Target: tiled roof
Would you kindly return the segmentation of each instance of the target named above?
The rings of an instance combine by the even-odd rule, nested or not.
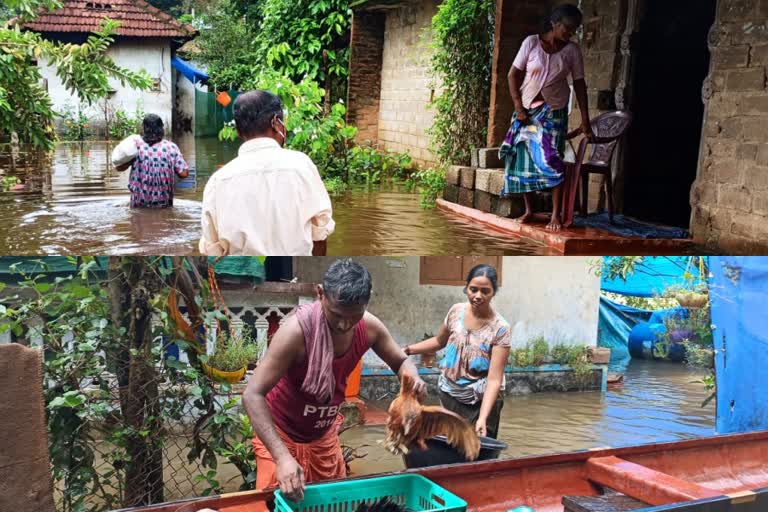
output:
[[[64,0],[62,8],[52,11],[41,11],[38,17],[22,25],[24,28],[38,32],[63,32],[90,33],[98,31],[103,19],[107,17],[122,22],[115,35],[138,37],[193,38],[197,32],[194,27],[181,23],[168,14],[142,0]]]

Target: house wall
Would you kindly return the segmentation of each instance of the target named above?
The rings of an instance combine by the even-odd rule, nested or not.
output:
[[[694,238],[699,242],[711,244],[726,252],[764,254],[768,248],[768,118],[768,90],[766,86],[766,67],[768,63],[768,2],[755,0],[719,0],[716,22],[708,37],[712,59],[709,76],[702,90],[706,107],[698,174],[691,193],[692,217],[691,222]]]
[[[175,70],[173,72],[175,88],[173,118],[173,132],[177,137],[186,134],[195,135],[195,92],[196,86],[181,73]]]
[[[113,59],[118,66],[134,71],[144,70],[154,79],[159,79],[159,90],[136,91],[128,87],[122,87],[117,80],[110,79],[110,84],[116,92],[109,97],[110,108],[123,110],[132,114],[139,105],[145,113],[154,113],[162,118],[168,132],[172,132],[172,111],[173,107],[172,92],[172,76],[175,71],[171,67],[171,48],[169,39],[151,38],[142,39],[134,38],[119,38],[108,51],[108,55]],[[54,68],[41,61],[40,65],[42,77],[48,81],[48,90],[53,102],[54,111],[63,111],[68,103],[72,108],[76,108],[79,101],[77,97],[66,90],[61,81],[56,75]],[[104,127],[104,115],[99,106],[95,105],[86,109],[94,127]]]
[[[387,12],[385,24],[384,44],[381,77],[380,100],[378,126],[378,142],[381,147],[400,152],[408,152],[418,164],[427,165],[436,161],[435,155],[429,150],[429,137],[426,132],[432,125],[435,113],[428,106],[435,93],[431,87],[432,79],[429,75],[429,63],[431,52],[429,48],[431,20],[437,11],[439,0],[418,0],[408,2],[396,9]]]
[[[494,301],[494,306],[513,327],[513,343],[515,347],[523,346],[531,338],[542,335],[550,342],[596,345],[600,280],[590,269],[590,259],[582,257],[504,257],[502,263],[502,278],[504,283]],[[373,293],[369,310],[383,321],[397,342],[403,345],[422,340],[426,333],[436,333],[451,305],[467,300],[460,286],[419,285],[419,256],[397,258],[375,257],[355,258],[370,270],[373,281]],[[314,257],[310,258],[295,258],[296,275],[301,282],[322,282],[322,275],[335,258]],[[364,358],[366,366],[381,366],[381,361],[370,351]]]

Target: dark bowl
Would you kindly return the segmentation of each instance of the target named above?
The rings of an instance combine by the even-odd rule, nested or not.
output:
[[[427,446],[427,450],[421,450],[416,445],[409,447],[409,453],[402,456],[407,469],[448,464],[452,464],[470,462],[454,448],[447,444],[446,436],[437,436],[426,441]],[[480,437],[481,447],[477,460],[489,460],[498,458],[501,451],[507,449],[507,444],[492,438],[486,437]]]

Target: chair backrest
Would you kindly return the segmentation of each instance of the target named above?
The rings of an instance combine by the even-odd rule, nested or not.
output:
[[[618,141],[629,127],[632,121],[632,114],[627,111],[614,111],[601,114],[591,121],[592,129],[595,135],[602,138],[610,138],[614,140],[606,143],[593,145],[593,150],[589,159],[589,163],[601,165],[610,165],[612,154]]]

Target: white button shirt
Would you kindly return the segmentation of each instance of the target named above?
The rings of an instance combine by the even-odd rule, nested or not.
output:
[[[331,201],[317,168],[308,156],[301,152],[284,149],[272,138],[256,138],[244,142],[239,149],[238,156],[213,174],[207,183],[204,191],[202,213],[202,237],[199,244],[199,251],[204,255],[291,256],[312,255],[313,240],[325,240],[334,230]]]

